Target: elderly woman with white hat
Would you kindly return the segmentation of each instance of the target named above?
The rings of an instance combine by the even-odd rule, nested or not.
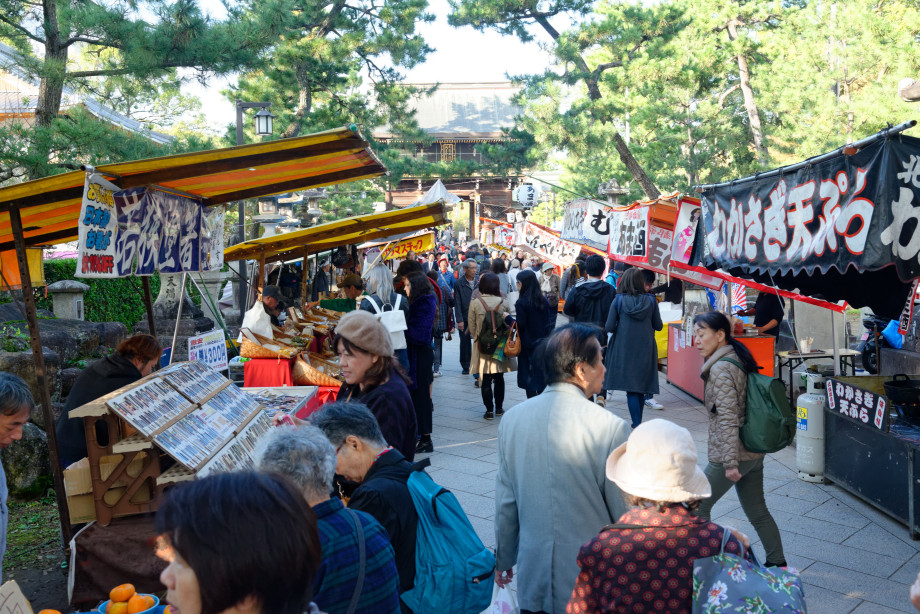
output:
[[[708,479],[698,466],[695,445],[688,430],[666,420],[657,419],[641,424],[635,428],[627,441],[611,452],[606,465],[606,477],[617,485],[632,508],[621,516],[617,524],[604,527],[600,534],[582,547],[578,557],[580,573],[566,610],[569,614],[661,612],[676,614],[691,613],[693,566],[695,559],[716,555],[720,550],[725,530],[732,531],[733,537],[728,540],[725,551],[740,555],[750,543],[744,535],[696,516],[694,512],[700,501],[710,496],[711,491]]]

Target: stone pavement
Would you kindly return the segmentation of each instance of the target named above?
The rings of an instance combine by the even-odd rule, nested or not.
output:
[[[909,588],[920,571],[920,541],[910,540],[906,527],[832,484],[818,486],[797,479],[794,447],[768,456],[765,465],[765,487],[768,506],[780,528],[788,564],[802,571],[809,614],[915,612],[908,599]],[[484,410],[479,389],[474,387],[472,376],[462,376],[459,364],[459,343],[456,334],[452,342],[444,342],[443,376],[434,380],[434,453],[430,455],[432,479],[455,493],[486,546],[494,547],[494,494],[497,465],[497,435],[500,418],[486,422],[482,417]],[[707,417],[700,402],[666,383],[660,375],[661,393],[655,398],[665,406],[664,411],[645,409],[644,419],[664,418],[688,428],[696,442],[701,465],[706,465]],[[753,527],[748,522],[732,490],[715,506],[713,520],[745,532],[752,539],[756,553],[764,561],[764,553]],[[516,373],[506,374],[506,410],[527,399],[516,385]],[[607,408],[629,422],[624,393],[615,393]]]

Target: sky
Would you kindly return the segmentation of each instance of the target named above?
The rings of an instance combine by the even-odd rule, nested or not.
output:
[[[437,17],[434,22],[420,25],[419,30],[430,47],[435,49],[424,63],[407,72],[405,81],[413,83],[452,82],[490,82],[507,80],[507,76],[541,72],[550,64],[550,56],[542,50],[537,41],[525,44],[514,37],[504,37],[494,31],[478,32],[471,27],[453,28],[447,24],[448,0],[429,0],[429,11]],[[225,126],[235,121],[234,103],[219,94],[232,80],[214,78],[206,89],[194,82],[187,85],[186,91],[208,101],[203,107],[206,112],[209,126],[222,134]],[[203,9],[218,19],[223,9],[217,0],[202,0]],[[536,40],[549,40],[546,35]]]

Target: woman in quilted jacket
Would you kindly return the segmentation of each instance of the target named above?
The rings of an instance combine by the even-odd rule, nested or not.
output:
[[[764,455],[746,450],[740,439],[740,428],[744,424],[746,407],[747,375],[759,369],[749,350],[731,336],[731,324],[725,315],[717,311],[710,311],[696,316],[694,320],[695,345],[705,359],[701,376],[704,381],[704,406],[709,413],[708,454],[709,464],[704,471],[712,489],[711,497],[702,501],[698,511],[700,517],[708,519],[715,504],[733,485],[746,516],[755,528],[765,548],[767,566],[786,566],[780,534],[775,521],[766,506],[763,483]]]

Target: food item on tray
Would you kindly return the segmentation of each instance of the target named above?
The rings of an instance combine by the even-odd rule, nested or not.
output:
[[[341,386],[342,382],[334,377],[319,370],[308,363],[302,358],[298,358],[294,365],[292,372],[294,383],[296,385],[331,386]]]
[[[112,602],[127,602],[136,592],[135,587],[131,584],[126,583],[115,587],[110,592],[109,597]]]

